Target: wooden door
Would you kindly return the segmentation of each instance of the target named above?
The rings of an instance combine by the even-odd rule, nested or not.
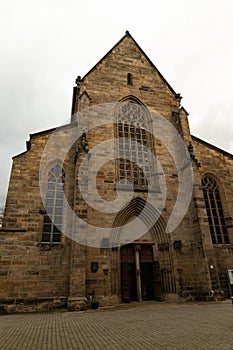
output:
[[[134,250],[133,246],[129,245],[128,245],[121,247],[121,292],[122,302],[128,303],[132,300],[135,300],[136,290],[136,278],[135,261],[135,257]]]
[[[154,294],[155,300],[160,301],[161,301],[161,277],[159,263],[158,261],[154,262],[153,263],[153,278]]]
[[[127,303],[131,302],[130,301],[130,295],[129,282],[128,273],[129,275],[128,267],[128,263],[126,262],[122,262],[121,265],[121,292],[122,302]]]

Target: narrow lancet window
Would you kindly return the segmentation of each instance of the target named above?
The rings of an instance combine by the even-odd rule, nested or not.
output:
[[[65,175],[63,170],[59,164],[57,164],[48,172],[48,180],[46,196],[46,201],[44,219],[42,239],[42,243],[61,243],[61,236],[62,218],[63,210],[64,188],[64,183]]]
[[[206,175],[202,180],[202,186],[204,197],[207,214],[210,230],[212,240],[213,244],[229,244],[229,238],[226,224],[222,205],[219,188],[216,181],[209,175]]]

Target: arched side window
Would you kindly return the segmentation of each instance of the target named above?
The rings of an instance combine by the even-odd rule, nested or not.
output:
[[[51,168],[48,174],[48,182],[46,196],[46,203],[45,208],[46,212],[44,215],[44,219],[42,239],[42,243],[61,243],[61,236],[62,216],[63,210],[64,188],[64,183],[65,175],[63,170],[59,164],[57,164],[52,168]]]
[[[145,107],[129,100],[121,105],[118,111],[117,118],[118,155],[118,178],[121,182],[121,186],[127,186],[127,180],[131,182],[135,189],[147,189],[147,187],[151,187],[152,171],[153,166],[150,160],[150,151],[152,142],[150,134],[146,131],[146,123],[149,121]]]
[[[210,175],[206,175],[202,180],[202,186],[207,213],[211,236],[213,244],[229,244],[229,238],[225,221],[219,188],[216,182]]]

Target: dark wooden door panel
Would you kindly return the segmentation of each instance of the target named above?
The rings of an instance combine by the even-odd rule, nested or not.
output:
[[[153,265],[153,276],[154,294],[155,300],[161,301],[161,276],[160,271],[159,262],[154,262]]]
[[[121,265],[121,290],[122,302],[129,302],[130,300],[129,280],[128,275],[128,263],[126,262],[122,262]]]

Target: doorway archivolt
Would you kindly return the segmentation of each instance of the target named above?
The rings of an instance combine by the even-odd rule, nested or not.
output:
[[[140,197],[136,197],[122,210],[118,213],[114,221],[115,233],[112,239],[113,243],[112,265],[113,276],[112,281],[112,291],[121,295],[122,301],[129,302],[127,301],[154,299],[158,300],[162,299],[163,294],[170,293],[174,293],[176,289],[174,277],[170,240],[168,235],[165,231],[165,222],[154,207],[147,203]],[[135,217],[140,218],[136,233],[128,232],[124,227],[135,219]],[[143,235],[140,236],[140,229],[142,229]]]

